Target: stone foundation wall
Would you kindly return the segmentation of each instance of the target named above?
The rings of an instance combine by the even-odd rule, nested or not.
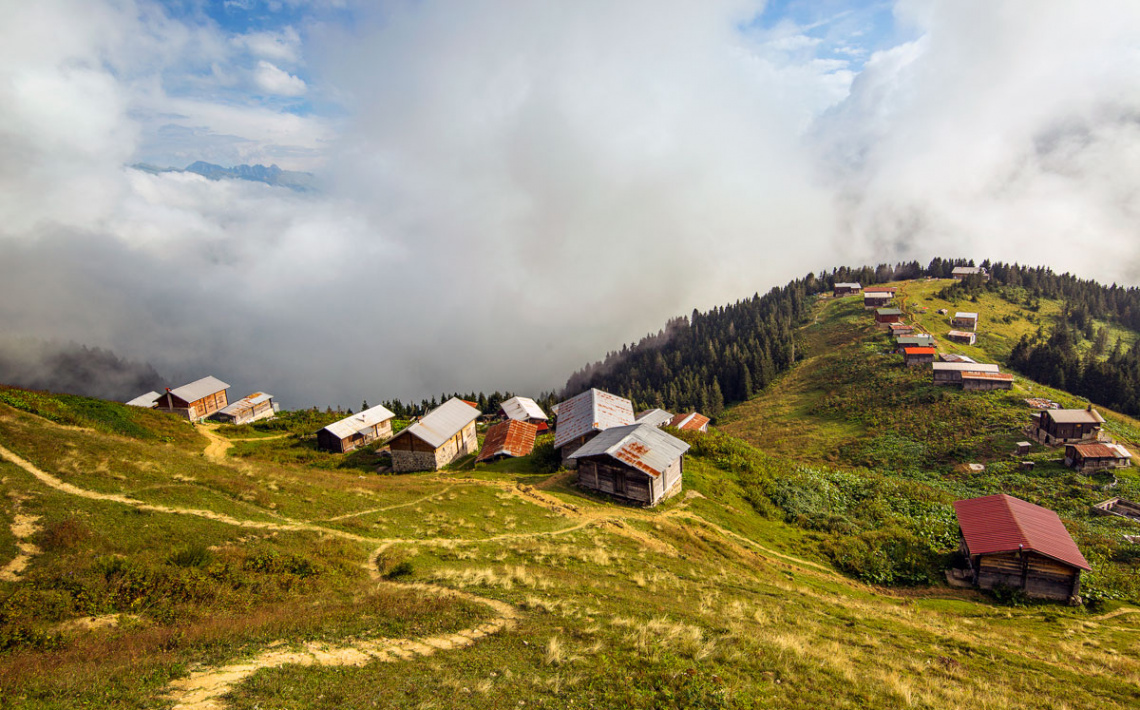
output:
[[[438,466],[435,452],[416,452],[392,450],[392,470],[397,473],[437,470]]]

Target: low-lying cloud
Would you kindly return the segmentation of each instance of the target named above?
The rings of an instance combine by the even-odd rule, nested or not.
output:
[[[40,3],[0,30],[0,281],[0,320],[5,334],[76,341],[150,363],[177,381],[213,374],[243,390],[267,389],[292,406],[422,397],[453,390],[537,390],[559,387],[571,371],[678,315],[751,295],[810,271],[841,264],[958,255],[1045,264],[1098,279],[1135,284],[1140,96],[1134,86],[1140,19],[1130,3],[1104,4],[1097,14],[1037,3],[899,3],[897,22],[914,36],[858,65],[814,55],[816,42],[794,28],[743,31],[761,8],[754,1],[589,3],[555,6],[489,1],[355,7],[353,28],[328,25],[226,38],[218,28],[185,25],[149,3]],[[149,174],[123,166],[165,156],[166,161],[260,162],[319,172],[324,191],[314,194],[180,173]],[[262,91],[342,105],[336,118],[233,100],[210,100],[190,88],[211,80],[227,91],[264,65],[274,68]],[[44,30],[38,43],[20,37],[20,25]],[[146,39],[125,52],[127,30]],[[49,26],[71,42],[46,40]]]

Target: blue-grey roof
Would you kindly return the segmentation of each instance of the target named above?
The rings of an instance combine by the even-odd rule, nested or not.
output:
[[[574,452],[569,458],[576,459],[591,456],[606,455],[655,477],[660,475],[690,448],[689,444],[649,424],[641,423],[607,429],[596,436]]]

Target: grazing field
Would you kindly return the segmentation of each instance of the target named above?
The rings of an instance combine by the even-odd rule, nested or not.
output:
[[[572,472],[552,470],[546,446],[530,458],[477,466],[468,459],[442,472],[390,475],[377,445],[355,458],[310,450],[300,421],[226,431],[120,405],[6,389],[0,404],[0,567],[0,676],[2,705],[21,708],[589,708],[915,707],[938,708],[1131,708],[1140,704],[1140,613],[1136,566],[1140,549],[1121,537],[1139,525],[1089,514],[1089,503],[1107,497],[1108,478],[1077,476],[1056,463],[1057,451],[1034,447],[1035,470],[1023,471],[1008,455],[1028,418],[1024,390],[969,395],[926,383],[927,374],[904,368],[855,299],[825,300],[800,335],[807,357],[754,399],[733,409],[711,435],[677,433],[691,443],[681,494],[652,509],[633,508],[576,489]],[[1002,490],[1057,509],[1094,567],[1085,582],[1089,603],[1082,607],[1035,603],[947,587],[942,575],[957,547],[953,500]],[[1108,412],[1113,435],[1134,444],[1140,425]],[[1131,471],[1119,474],[1110,494],[1140,498],[1140,483]],[[1033,394],[1075,405],[1065,394],[1033,385]],[[962,471],[963,462],[985,463],[982,475]]]

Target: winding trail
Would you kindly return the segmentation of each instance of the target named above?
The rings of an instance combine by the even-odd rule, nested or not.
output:
[[[0,569],[0,580],[16,582],[20,580],[22,573],[27,566],[33,556],[40,553],[40,549],[34,544],[28,541],[39,529],[37,524],[40,518],[36,516],[21,514],[17,512],[10,527],[11,532],[16,539],[18,552],[16,556]]]

